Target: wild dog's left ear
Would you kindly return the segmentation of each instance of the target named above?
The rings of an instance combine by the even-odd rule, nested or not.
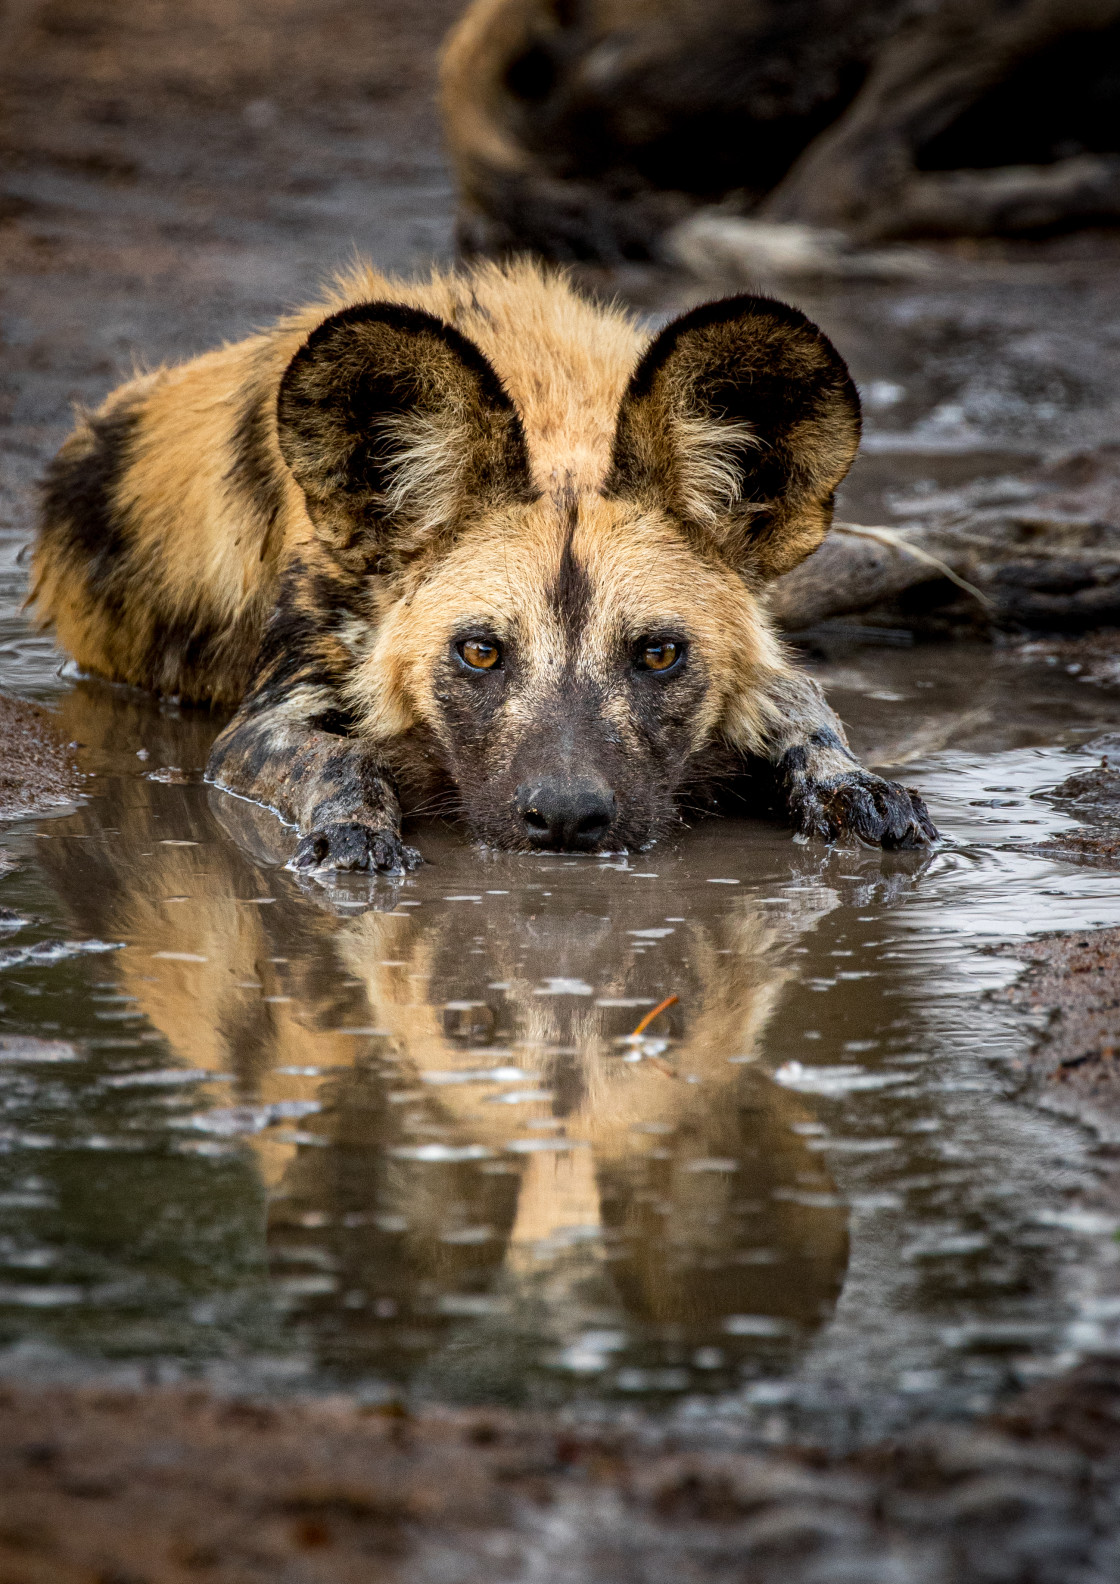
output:
[[[282,453],[302,491],[319,537],[339,559],[358,568],[405,558],[439,535],[451,531],[469,509],[535,498],[525,437],[518,414],[499,377],[480,349],[453,327],[425,311],[390,302],[370,302],[342,310],[319,325],[292,359],[280,385],[277,408],[278,436]]]
[[[821,331],[796,310],[772,299],[741,296],[701,306],[668,325],[648,348],[631,379],[620,407],[606,493],[667,509],[741,571],[766,581],[790,569],[819,545],[830,525],[833,495],[854,460],[860,433],[859,398],[842,359]]]

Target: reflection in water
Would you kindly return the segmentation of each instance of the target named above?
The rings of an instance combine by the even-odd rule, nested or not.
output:
[[[431,862],[406,881],[298,880],[281,867],[289,840],[273,818],[200,783],[213,722],[90,685],[63,699],[64,723],[94,773],[89,804],[10,839],[25,867],[4,879],[0,966],[0,1342],[222,1370],[235,1381],[359,1382],[364,1389],[504,1401],[704,1393],[711,1412],[749,1414],[764,1434],[781,1402],[807,1434],[873,1435],[930,1406],[975,1408],[1061,1351],[1072,1306],[1063,1264],[1076,1252],[1083,1273],[1107,1265],[1063,1219],[1064,1196],[1092,1179],[1082,1136],[1015,1103],[1000,1067],[1023,1033],[972,993],[1014,970],[976,952],[975,936],[1109,914],[1108,876],[1082,876],[1004,848],[1066,818],[1028,796],[1041,777],[1059,778],[1032,747],[989,760],[950,752],[921,774],[962,845],[927,860],[804,848],[763,824],[714,821],[628,861],[484,854],[435,826],[422,839]],[[1022,791],[993,807],[974,794],[993,780]],[[679,998],[635,1039],[640,1018],[668,996]]]
[[[523,1370],[544,1336],[567,1368],[595,1373],[608,1351],[619,1368],[680,1365],[698,1354],[717,1380],[744,1358],[786,1353],[828,1316],[843,1279],[847,1221],[823,1166],[792,1127],[807,1118],[799,1103],[749,1067],[784,976],[774,937],[748,902],[714,928],[681,925],[673,983],[687,1010],[662,1015],[660,1036],[629,1042],[625,1034],[646,1004],[638,961],[617,960],[610,922],[590,915],[582,898],[553,895],[562,906],[534,917],[532,897],[499,896],[434,917],[367,914],[345,925],[336,941],[340,959],[364,987],[371,1013],[386,1034],[321,1090],[323,1131],[345,1150],[345,1169],[326,1151],[303,1151],[285,1174],[277,1222],[291,1228],[290,1204],[361,1224],[336,1244],[352,1309],[332,1345],[341,1352],[390,1349],[401,1369],[400,1342],[368,1314],[399,1315],[439,1336],[433,1316],[484,1313],[487,1358],[470,1338],[468,1367],[492,1391]],[[281,1257],[298,1253],[299,1241],[289,1229],[276,1242]],[[411,1329],[405,1347],[421,1346]]]
[[[833,1310],[848,1255],[846,1217],[822,1158],[806,1148],[813,1123],[801,1100],[752,1066],[789,969],[783,948],[817,917],[819,903],[778,927],[748,894],[710,918],[665,923],[659,886],[624,921],[601,915],[603,866],[558,859],[532,866],[473,860],[461,868],[523,882],[450,895],[438,911],[406,894],[387,912],[311,906],[287,872],[250,865],[243,850],[283,834],[250,806],[198,788],[168,796],[159,782],[132,782],[128,813],[96,801],[52,832],[46,860],[85,932],[125,946],[113,958],[118,989],[190,1072],[220,1075],[215,1102],[193,1118],[204,1137],[248,1134],[269,1198],[269,1261],[275,1284],[324,1365],[369,1366],[397,1378],[421,1377],[447,1391],[511,1395],[541,1366],[579,1377],[611,1368],[622,1383],[658,1385],[659,1373],[698,1369],[712,1387],[787,1360]],[[653,950],[678,1002],[637,1040],[628,1033],[655,1000],[647,958]],[[106,815],[128,822],[130,862],[105,835]],[[208,819],[208,804],[243,844],[221,839]],[[399,894],[382,884],[378,900],[394,904]]]

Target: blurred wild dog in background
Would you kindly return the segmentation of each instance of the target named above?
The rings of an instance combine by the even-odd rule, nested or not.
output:
[[[419,860],[399,835],[402,811],[458,805],[476,836],[500,848],[599,851],[644,848],[679,817],[678,807],[763,766],[798,830],[827,840],[850,835],[892,848],[922,845],[935,837],[920,797],[860,769],[818,688],[792,668],[768,622],[765,585],[813,551],[829,529],[834,491],[852,464],[859,438],[859,398],[837,351],[801,313],[769,298],[739,297],[693,309],[649,342],[626,312],[589,303],[562,278],[523,261],[405,284],[356,268],[323,300],[248,340],[129,381],[77,427],[47,476],[32,599],[81,668],[187,700],[240,706],[212,749],[208,775],[219,786],[268,806],[300,832],[296,867],[398,870]]]
[[[1116,222],[1120,214],[1120,0],[759,0],[474,0],[447,39],[442,64],[442,113],[460,190],[460,238],[466,251],[497,254],[529,248],[556,260],[660,257],[673,252],[666,235],[701,204],[766,222],[841,229],[860,243],[900,237],[1017,234]]]

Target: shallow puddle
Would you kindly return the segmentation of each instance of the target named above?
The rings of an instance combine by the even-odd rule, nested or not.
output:
[[[1020,849],[1073,822],[1036,794],[1088,762],[1076,746],[1101,728],[1102,697],[1063,672],[979,649],[870,650],[852,646],[819,667],[863,751],[923,787],[948,842],[930,858],[804,847],[765,822],[715,820],[631,858],[508,857],[477,851],[454,827],[422,826],[414,837],[430,862],[406,881],[300,882],[281,866],[290,844],[276,820],[201,783],[212,723],[97,684],[78,684],[58,704],[94,775],[89,803],[59,818],[11,824],[0,841],[20,866],[0,883],[0,1330],[7,1370],[59,1370],[90,1359],[266,1389],[346,1383],[376,1398],[403,1391],[443,1400],[633,1402],[736,1423],[764,1436],[864,1437],[927,1412],[983,1409],[1008,1387],[1053,1368],[1089,1335],[1114,1261],[1113,1225],[1073,1205],[1097,1174],[1091,1140],[1017,1096],[1028,1025],[982,997],[1018,969],[986,948],[1029,931],[1120,922],[1116,876],[1063,866]]]

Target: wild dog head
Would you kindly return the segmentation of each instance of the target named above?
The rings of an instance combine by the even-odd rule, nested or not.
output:
[[[495,366],[461,333],[428,312],[387,302],[353,306],[324,321],[297,354],[282,381],[278,413],[281,450],[303,492],[321,544],[346,576],[368,583],[368,641],[354,661],[348,690],[360,731],[387,747],[420,740],[452,781],[476,835],[499,847],[607,851],[644,847],[674,819],[677,798],[704,755],[722,745],[741,752],[758,747],[766,728],[765,686],[785,664],[765,614],[764,585],[811,553],[828,531],[834,494],[859,445],[859,401],[842,359],[821,332],[797,311],[773,300],[744,296],[700,307],[665,327],[640,358],[603,433],[614,433],[595,466],[545,466],[540,455],[548,417],[531,433]]]

